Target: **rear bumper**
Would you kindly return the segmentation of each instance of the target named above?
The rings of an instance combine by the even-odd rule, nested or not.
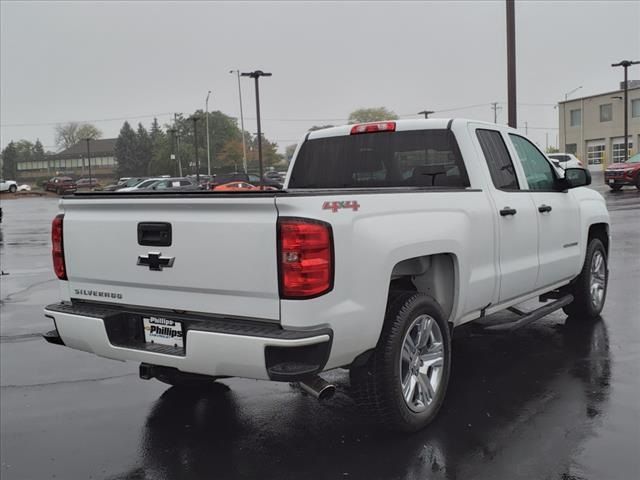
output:
[[[54,320],[59,341],[53,342],[108,358],[124,361],[128,360],[176,368],[181,371],[213,376],[228,376],[270,380],[293,381],[321,372],[328,361],[334,332],[327,328],[301,331],[281,329],[281,325],[255,320],[209,317],[115,307],[84,303],[65,303],[48,305],[44,311],[46,316]],[[181,350],[145,343],[142,328],[142,315],[156,315],[182,322],[186,346]],[[51,337],[57,336],[54,331],[47,334]]]

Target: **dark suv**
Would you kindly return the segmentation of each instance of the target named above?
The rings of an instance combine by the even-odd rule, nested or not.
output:
[[[66,193],[73,193],[77,190],[77,186],[74,180],[70,177],[54,177],[45,183],[44,187],[45,191],[51,191],[57,193],[58,195],[62,195]]]

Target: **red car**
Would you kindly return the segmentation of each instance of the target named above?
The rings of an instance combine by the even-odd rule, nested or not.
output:
[[[59,195],[62,195],[66,193],[73,193],[77,190],[77,186],[75,182],[72,178],[68,177],[54,177],[45,183],[44,187],[45,191],[51,191],[55,192]]]
[[[640,190],[640,153],[638,153],[629,158],[626,162],[615,163],[608,166],[604,173],[604,181],[612,190],[617,191],[626,185],[635,187]]]

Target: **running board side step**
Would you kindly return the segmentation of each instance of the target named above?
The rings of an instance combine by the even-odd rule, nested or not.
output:
[[[553,312],[571,303],[574,299],[573,295],[569,294],[547,305],[544,305],[530,312],[526,313],[520,311],[521,317],[513,321],[484,327],[481,330],[494,332],[497,331],[511,331],[516,330]],[[511,309],[512,312],[517,309]]]

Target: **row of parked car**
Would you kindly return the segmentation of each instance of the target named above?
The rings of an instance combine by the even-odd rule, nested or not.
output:
[[[281,189],[285,175],[277,172],[268,172],[263,177],[262,183],[259,176],[242,172],[233,172],[231,173],[208,176],[200,175],[199,179],[194,175],[183,177],[123,177],[116,184],[107,186],[102,190],[107,191],[130,192],[154,190],[162,190],[179,188],[183,190],[197,189],[202,190],[235,191],[266,189]]]
[[[265,174],[261,185],[259,176],[242,172],[235,172],[210,176],[200,175],[199,182],[195,175],[180,177],[161,176],[157,177],[122,177],[115,183],[103,187],[96,178],[82,178],[75,180],[69,176],[56,176],[42,183],[43,190],[54,192],[59,195],[67,194],[86,189],[105,191],[132,192],[142,190],[162,190],[179,188],[183,190],[195,189],[237,191],[263,189],[278,189],[282,188],[285,172],[270,171]],[[11,181],[11,185],[7,184],[7,191],[14,191],[18,187]]]

